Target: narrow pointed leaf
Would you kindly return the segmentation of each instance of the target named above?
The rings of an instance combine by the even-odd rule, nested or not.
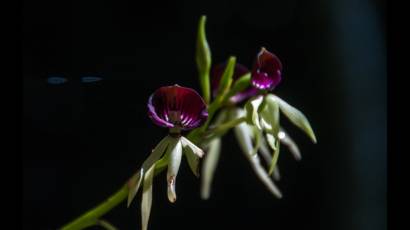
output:
[[[261,96],[259,96],[247,102],[245,106],[246,112],[247,122],[251,124],[251,125],[255,125],[258,129],[262,129],[262,128],[259,121],[259,114],[258,110],[263,101],[263,97]]]
[[[206,103],[210,103],[210,84],[209,73],[211,66],[211,54],[209,46],[206,37],[205,28],[206,20],[206,16],[202,15],[199,21],[197,37],[196,48],[196,60],[199,76],[200,83],[202,91],[202,94]]]
[[[217,138],[212,140],[209,144],[207,153],[204,160],[202,169],[201,192],[201,198],[204,199],[209,199],[211,191],[213,178],[218,162],[220,154],[221,141],[220,138]]]
[[[178,141],[175,146],[170,151],[169,161],[167,174],[168,194],[168,198],[171,203],[174,203],[176,200],[175,184],[181,161],[182,155],[182,146],[181,141]]]
[[[289,135],[282,128],[278,135],[279,138],[281,142],[282,143],[287,146],[287,147],[296,160],[301,160],[302,158],[300,151],[297,145]]]
[[[280,151],[280,142],[278,139],[276,142],[276,148],[275,148],[271,163],[270,162],[269,174],[270,176],[273,172],[275,167],[276,166]]]
[[[142,167],[144,171],[148,170],[152,165],[154,163],[159,159],[160,159],[163,154],[164,154],[167,147],[170,143],[172,141],[172,137],[166,136],[166,137],[162,139],[158,145],[156,146],[152,152],[144,162],[142,166]]]
[[[258,177],[272,194],[278,198],[283,197],[280,191],[271,179],[266,171],[263,167],[260,162],[259,156],[257,154],[253,155],[250,154],[253,148],[251,138],[249,134],[249,129],[247,129],[245,123],[242,123],[234,128],[235,135],[238,141],[240,147],[242,151],[250,163],[254,171]]]
[[[222,75],[219,85],[218,91],[217,91],[219,96],[224,97],[228,92],[230,88],[233,81],[233,76],[236,62],[236,58],[234,57],[230,57],[228,60],[228,61],[223,74]]]
[[[309,136],[311,140],[315,143],[317,142],[314,132],[308,120],[304,114],[303,113],[280,98],[274,95],[270,95],[273,99],[278,101],[280,109],[289,119],[292,123],[301,129]]]
[[[234,82],[231,88],[226,97],[229,98],[232,96],[233,96],[238,93],[243,91],[250,86],[251,73],[247,73],[239,78],[239,79]]]
[[[144,172],[142,167],[138,172],[134,174],[128,182],[128,187],[129,189],[127,201],[127,207],[129,207],[131,203],[138,191],[144,176]]]
[[[143,187],[143,191],[141,205],[141,216],[142,230],[147,230],[151,210],[152,202],[152,185],[154,176],[155,166],[155,162],[146,172],[144,176]]]

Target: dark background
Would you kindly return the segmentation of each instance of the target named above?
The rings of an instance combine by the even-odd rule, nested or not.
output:
[[[194,55],[197,24],[201,13],[208,16],[206,28],[214,64],[225,61],[229,55],[235,55],[240,63],[249,66],[262,45],[279,56],[284,66],[283,80],[275,93],[304,112],[310,120],[318,139],[317,145],[311,144],[306,136],[283,118],[283,123],[302,149],[303,160],[297,163],[285,149],[279,161],[283,179],[278,183],[285,197],[280,200],[275,199],[256,178],[232,134],[226,137],[210,200],[202,201],[199,196],[199,180],[195,179],[184,160],[177,182],[178,201],[174,204],[167,202],[165,174],[156,177],[154,185],[154,197],[149,229],[290,229],[380,230],[386,228],[386,63],[384,9],[384,1],[351,0],[317,1],[171,1],[167,2],[145,1],[48,1],[23,1],[22,55],[23,65],[23,225],[24,229],[56,229],[108,197],[138,168],[153,146],[166,134],[166,130],[156,127],[146,115],[146,101],[154,90],[163,85],[178,84],[199,89]],[[124,203],[104,217],[121,229],[139,229],[140,225],[139,195],[129,210]],[[61,85],[48,84],[47,79],[52,76],[63,76],[69,80]],[[93,83],[81,82],[82,76],[97,76],[103,79]]]

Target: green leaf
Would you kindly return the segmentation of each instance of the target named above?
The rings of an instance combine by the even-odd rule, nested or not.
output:
[[[216,138],[211,141],[208,146],[208,150],[204,160],[202,169],[201,192],[201,198],[204,199],[209,199],[211,191],[212,183],[214,175],[218,162],[220,154],[221,141],[220,138]]]
[[[271,97],[279,102],[279,106],[281,111],[287,116],[292,123],[304,131],[310,138],[314,143],[317,143],[317,141],[314,133],[309,122],[306,117],[302,112],[290,105],[286,102],[280,98],[274,95],[270,95]]]
[[[277,138],[276,143],[276,147],[273,154],[272,161],[271,161],[269,170],[268,174],[271,175],[273,173],[275,166],[276,166],[280,151],[280,142]]]
[[[211,54],[209,46],[206,38],[205,27],[206,21],[206,17],[204,14],[199,20],[197,36],[196,51],[196,61],[199,74],[199,78],[202,91],[203,97],[206,103],[209,104],[210,100],[210,83],[209,74],[211,66]]]
[[[174,147],[169,149],[170,153],[169,158],[168,168],[167,175],[167,181],[168,187],[167,191],[169,201],[173,204],[176,200],[176,196],[175,187],[176,179],[179,169],[181,161],[182,155],[182,145],[180,140],[178,140],[175,145]]]
[[[127,203],[127,207],[129,207],[131,203],[138,191],[140,186],[143,179],[143,168],[141,168],[140,171],[139,171],[132,176],[128,182],[128,190],[129,188]]]
[[[227,94],[230,88],[233,81],[233,76],[235,68],[236,62],[236,57],[230,57],[228,60],[227,64],[223,73],[221,79],[219,83],[219,87],[217,92],[218,96],[216,97],[219,97],[223,99]]]
[[[152,185],[154,176],[155,166],[155,162],[146,172],[144,176],[143,186],[143,190],[141,206],[141,216],[142,230],[147,230],[151,210],[152,202]]]
[[[261,130],[262,128],[259,121],[259,108],[261,105],[263,101],[263,97],[262,96],[258,96],[258,97],[252,99],[248,101],[245,105],[246,115],[247,119],[247,123],[254,125],[259,129]]]
[[[234,82],[230,90],[226,96],[226,99],[228,99],[233,96],[237,94],[239,92],[241,92],[250,86],[251,73],[247,73],[242,76]]]
[[[280,191],[271,179],[266,171],[260,162],[259,156],[257,154],[253,155],[249,154],[253,151],[250,129],[246,126],[249,126],[245,123],[241,123],[234,128],[234,132],[237,139],[240,147],[242,151],[251,165],[254,171],[258,177],[266,187],[272,194],[278,198],[283,197]],[[236,117],[241,115],[241,111],[237,110]]]

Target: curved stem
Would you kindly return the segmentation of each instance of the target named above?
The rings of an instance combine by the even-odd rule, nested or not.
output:
[[[90,226],[98,224],[99,218],[121,203],[127,199],[128,195],[128,187],[126,184],[100,204],[93,208],[74,220],[58,229],[61,230],[78,230],[83,229]],[[217,128],[209,130],[207,133],[212,136],[219,135],[223,135],[226,131],[240,123],[245,121],[245,117],[240,117],[242,118],[235,119],[220,125]],[[193,143],[197,143],[201,138],[201,136],[205,133],[201,132],[196,132],[192,131],[187,136]],[[166,167],[168,165],[162,162],[156,169],[156,175],[163,171]],[[166,156],[161,160],[165,161]]]
[[[85,228],[97,224],[98,218],[102,216],[108,212],[126,199],[128,195],[128,187],[125,185],[107,199],[97,206],[91,209],[90,210],[74,220],[60,228],[60,230],[76,230]]]

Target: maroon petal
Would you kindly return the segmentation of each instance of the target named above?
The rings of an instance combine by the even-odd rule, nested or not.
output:
[[[251,81],[253,86],[258,89],[265,90],[272,90],[281,82],[282,65],[278,57],[272,53],[271,53],[264,48],[263,47],[258,54],[254,65],[252,70],[252,74]]]
[[[213,96],[216,97],[218,88],[219,88],[219,84],[227,63],[221,63],[223,64],[216,65],[212,70],[212,75],[211,84]],[[238,103],[248,98],[249,97],[253,96],[258,92],[250,88],[231,97],[230,100],[233,104]],[[238,63],[237,63],[234,70],[233,79],[234,81],[238,79],[245,74],[250,72],[245,66]]]
[[[202,98],[195,90],[188,88],[175,85],[173,86],[167,86],[157,89],[150,97],[148,101],[148,114],[154,123],[160,126],[170,128],[179,127],[185,130],[191,129],[199,126],[207,119],[208,115],[206,105]]]

